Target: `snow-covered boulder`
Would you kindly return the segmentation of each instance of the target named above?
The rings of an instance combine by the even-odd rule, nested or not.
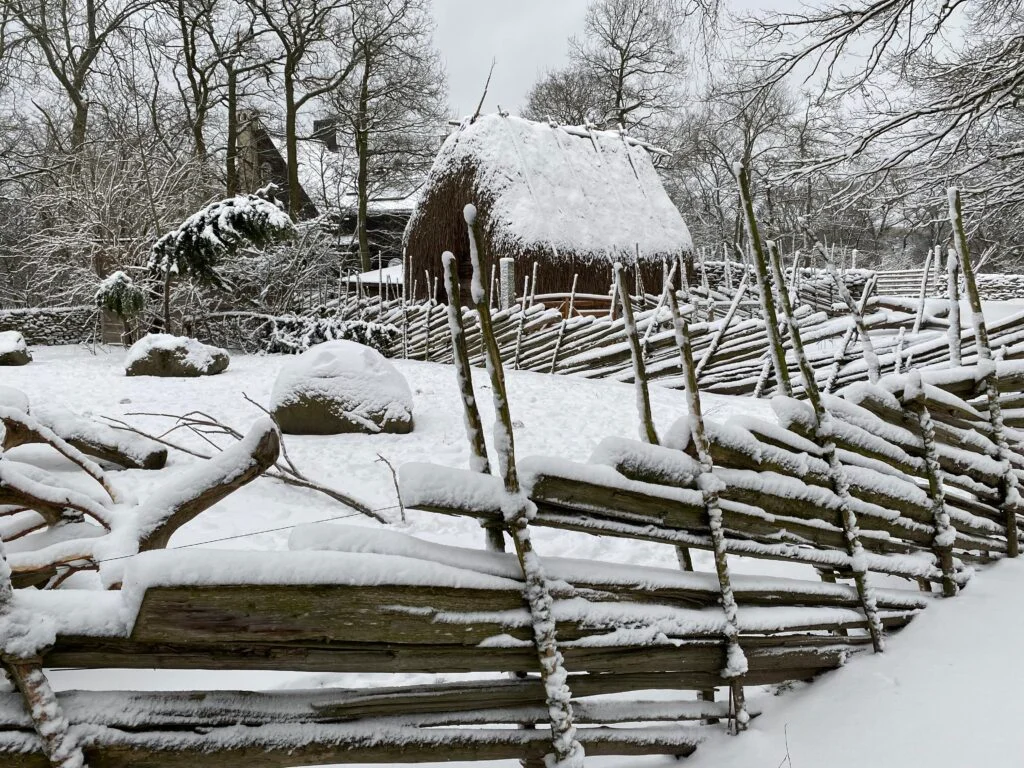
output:
[[[193,338],[175,336],[167,334],[151,334],[142,338],[129,349],[125,364],[127,376],[146,375],[168,377],[192,377],[218,374],[227,368],[230,360],[228,353],[224,349],[204,344]]]
[[[17,331],[2,331],[0,335],[0,366],[9,366],[24,365],[32,361],[32,356],[23,335]]]
[[[272,390],[270,408],[282,431],[288,434],[334,434],[354,432],[371,433],[409,433],[413,427],[413,406],[410,388],[401,373],[375,349],[351,341],[335,340],[316,345],[283,366]]]
[[[26,414],[29,413],[29,398],[25,393],[12,387],[0,385],[0,407],[12,408]]]

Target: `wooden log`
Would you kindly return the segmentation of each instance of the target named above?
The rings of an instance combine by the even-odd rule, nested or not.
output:
[[[276,462],[280,451],[280,441],[277,429],[268,418],[257,422],[245,437],[202,465],[182,473],[161,485],[136,512],[139,523],[139,552],[164,548],[173,533],[196,516],[239,488],[258,477]]]

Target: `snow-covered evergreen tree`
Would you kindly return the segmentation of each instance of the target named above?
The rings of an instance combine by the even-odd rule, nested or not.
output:
[[[175,276],[188,277],[201,282],[222,285],[217,269],[219,259],[248,244],[260,247],[291,238],[294,233],[294,226],[288,214],[277,205],[273,198],[277,188],[272,184],[253,194],[240,195],[209,204],[188,218],[177,228],[165,234],[153,245],[149,260],[149,268],[164,280],[164,327],[170,333],[169,299],[171,282]]]
[[[94,301],[97,307],[113,312],[122,321],[123,333],[122,339],[127,343],[131,341],[132,334],[131,321],[142,313],[145,306],[145,293],[125,272],[117,270],[101,281],[95,294]]]

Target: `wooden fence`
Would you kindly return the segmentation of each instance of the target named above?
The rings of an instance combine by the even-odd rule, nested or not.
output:
[[[872,589],[870,610],[888,632],[902,627],[929,603],[932,584],[950,594],[967,583],[972,567],[1003,557],[1024,511],[1010,488],[1024,476],[1024,436],[1009,429],[1010,461],[1001,461],[975,366],[927,373],[919,389],[908,376],[884,376],[876,385],[856,384],[826,402],[864,553],[851,556],[835,489],[805,401],[773,400],[779,424],[742,416],[707,428],[727,554],[808,565],[808,578],[744,577],[541,557],[574,723],[572,736],[588,754],[690,754],[718,718],[739,725],[759,707],[740,705],[734,688],[808,679],[871,647],[869,610],[851,578],[856,569],[906,580],[907,588]],[[534,617],[523,602],[527,584],[515,555],[438,545],[386,530],[323,525],[295,532],[291,552],[146,551],[134,558],[119,591],[91,594],[89,612],[70,609],[82,592],[32,592],[33,619],[54,629],[38,660],[47,667],[271,670],[379,673],[519,673],[517,677],[379,688],[302,691],[66,692],[54,698],[86,760],[101,766],[291,766],[336,763],[538,758],[552,750],[547,688],[537,672]],[[684,418],[659,446],[619,437],[605,439],[585,464],[556,457],[525,458],[516,466],[532,510],[527,524],[697,549],[717,549],[702,489],[709,487]],[[500,477],[432,465],[403,465],[399,483],[406,504],[429,512],[474,517],[491,526],[509,518]],[[0,765],[31,768],[65,764],[48,761],[19,694],[0,695]],[[997,371],[1002,402],[1009,407],[1023,399],[1024,365],[1003,362]],[[722,602],[735,602],[735,636]],[[678,692],[664,699],[644,698],[650,689]],[[713,691],[725,688],[735,694],[716,702]]]

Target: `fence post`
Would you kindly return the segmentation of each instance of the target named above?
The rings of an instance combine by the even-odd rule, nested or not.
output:
[[[1009,448],[1005,433],[1001,405],[999,398],[997,369],[989,343],[987,328],[982,311],[981,302],[970,258],[964,226],[960,194],[958,188],[952,187],[948,190],[949,212],[958,258],[964,277],[968,298],[970,303],[979,371],[983,377],[993,441],[996,445],[1003,470],[1000,486],[1001,507],[1004,512],[1007,534],[1007,557],[1019,556],[1019,533],[1016,518],[1016,513],[1021,504],[1017,477],[1011,464]]]
[[[832,433],[832,419],[823,402],[814,374],[803,347],[799,329],[792,311],[792,306],[787,292],[781,291],[780,296],[790,335],[791,342],[804,383],[804,391],[813,411],[815,426],[815,438],[828,465],[828,474],[831,488],[838,500],[839,522],[843,530],[851,570],[868,624],[874,650],[879,653],[884,650],[883,628],[878,614],[874,591],[867,582],[867,564],[856,515],[852,507],[848,480],[839,459]],[[778,251],[770,242],[768,250],[777,281],[781,279],[781,265]]]
[[[721,481],[715,477],[709,442],[705,431],[699,393],[696,379],[688,327],[680,314],[674,291],[669,291],[669,302],[684,381],[692,439],[700,466],[700,474],[697,481],[710,531],[723,610],[725,614],[726,665],[721,674],[729,682],[734,710],[735,731],[744,730],[749,722],[742,681],[748,670],[748,664],[739,642],[738,608],[732,588],[727,556],[727,548],[719,499]]]
[[[467,204],[464,213],[469,231],[470,251],[474,274],[473,300],[478,311],[487,369],[491,379],[492,395],[496,412],[495,443],[498,468],[505,488],[504,523],[512,538],[525,581],[525,597],[531,616],[542,681],[544,685],[551,732],[554,763],[582,768],[585,750],[575,737],[570,691],[566,679],[562,656],[557,646],[555,621],[552,616],[553,601],[540,559],[533,550],[529,527],[533,504],[522,493],[515,464],[514,435],[499,348],[493,332],[488,298],[483,289],[482,270],[476,228],[476,208]]]
[[[52,768],[86,768],[85,758],[80,746],[69,732],[69,726],[56,695],[49,683],[39,659],[9,654],[6,649],[0,649],[0,660],[3,668],[22,697],[27,711],[40,740],[44,754]],[[14,616],[14,589],[2,539],[0,539],[0,624],[11,622],[22,623],[28,621],[28,616]]]
[[[948,343],[950,354],[951,367],[959,367],[961,363],[961,350],[962,328],[960,313],[959,274],[956,251],[950,247],[947,252],[947,287],[949,327],[948,332]]]
[[[624,324],[624,332],[629,345],[633,364],[637,406],[640,423],[640,437],[644,442],[658,446],[659,440],[654,426],[649,391],[641,346],[635,323],[633,310],[629,292],[622,275],[623,268],[621,263],[616,262],[613,267],[617,292],[621,301]]]
[[[575,296],[578,277],[578,273],[574,275],[569,300],[568,310],[565,316],[562,318],[552,354],[550,369],[549,373],[555,373],[559,353],[568,320],[574,309]],[[614,309],[614,294],[612,300]],[[615,283],[613,283],[613,290],[615,290]]]
[[[741,162],[734,165],[734,172],[737,179],[749,243],[752,250],[754,264],[768,338],[770,359],[775,370],[780,392],[786,396],[792,396],[792,389],[779,327],[779,322],[773,295],[766,257],[754,213],[750,190],[748,172]],[[786,290],[784,286],[780,286],[780,294]]]
[[[515,276],[514,259],[510,257],[504,257],[499,260],[500,283],[499,281],[500,293],[500,308],[506,310],[511,308],[515,300]]]
[[[946,507],[941,467],[939,461],[933,423],[927,404],[920,373],[917,369],[909,372],[903,395],[903,404],[913,415],[918,434],[922,441],[924,449],[925,471],[929,486],[928,491],[931,502],[934,531],[932,547],[942,572],[943,596],[954,597],[958,592],[952,551],[957,532],[951,524]]]
[[[490,475],[490,469],[482,423],[473,388],[471,368],[466,344],[461,304],[460,288],[455,257],[449,250],[442,255],[445,288],[448,297],[447,314],[453,349],[453,361],[464,410],[466,432],[470,447],[470,466],[473,471]],[[497,526],[486,526],[486,547],[492,551],[504,551],[505,547],[501,528]]]

